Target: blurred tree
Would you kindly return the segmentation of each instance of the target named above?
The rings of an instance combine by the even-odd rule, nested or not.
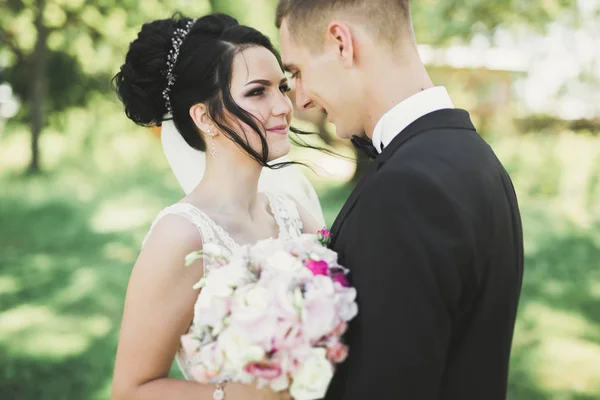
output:
[[[413,20],[416,36],[419,42],[434,45],[444,45],[456,42],[465,42],[480,34],[490,37],[500,28],[519,29],[526,27],[542,33],[553,21],[566,19],[575,24],[578,20],[578,13],[577,0],[554,0],[536,1],[502,0],[494,1],[468,0],[457,2],[450,0],[424,0],[411,2]]]
[[[93,93],[109,91],[109,79],[117,70],[124,57],[128,45],[144,22],[167,17],[177,10],[191,16],[199,16],[211,11],[226,12],[239,18],[241,22],[257,27],[278,42],[273,20],[276,0],[145,0],[142,6],[138,0],[96,0],[92,3],[81,0],[0,0],[0,57],[8,60],[6,77],[22,101],[20,119],[31,126],[31,160],[28,170],[34,173],[40,171],[39,137],[47,121],[47,115],[64,111],[75,105],[83,106]],[[468,40],[479,33],[493,34],[498,27],[525,25],[540,29],[567,11],[576,10],[576,0],[547,0],[543,2],[526,2],[514,0],[489,1],[469,0],[457,3],[450,0],[424,0],[413,4],[414,25],[419,42],[439,45]]]
[[[28,169],[29,173],[38,173],[41,169],[40,162],[39,139],[48,115],[64,111],[75,105],[83,106],[94,93],[109,91],[109,79],[118,69],[124,58],[129,42],[133,39],[142,24],[154,19],[168,17],[178,9],[188,15],[201,15],[211,10],[208,1],[189,2],[185,0],[146,0],[143,9],[137,0],[97,0],[91,5],[82,0],[0,0],[0,57],[8,59],[8,66],[4,73],[23,105],[19,118],[30,125],[31,135],[31,158]]]

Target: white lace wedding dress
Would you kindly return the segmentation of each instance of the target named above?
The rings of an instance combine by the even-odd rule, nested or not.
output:
[[[239,246],[225,230],[214,222],[208,215],[196,207],[188,203],[177,203],[162,210],[155,219],[143,243],[144,243],[160,219],[167,215],[178,215],[185,218],[197,227],[201,233],[204,246],[208,243],[221,245],[230,251],[232,251]],[[295,202],[285,195],[273,193],[264,193],[268,199],[271,211],[273,215],[279,230],[278,237],[284,239],[288,239],[297,237],[301,235],[303,225],[298,212]],[[190,380],[190,375],[188,372],[188,363],[181,348],[176,356],[176,360],[185,378]],[[205,269],[204,273],[209,274],[210,270]]]

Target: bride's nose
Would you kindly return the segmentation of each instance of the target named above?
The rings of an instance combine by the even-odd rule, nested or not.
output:
[[[293,110],[291,101],[285,93],[281,93],[281,95],[277,97],[273,105],[272,109],[272,113],[274,116],[287,115],[291,114]]]

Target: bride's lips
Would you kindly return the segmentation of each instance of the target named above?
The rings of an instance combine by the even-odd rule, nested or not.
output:
[[[278,125],[267,129],[267,131],[272,132],[276,134],[284,135],[288,133],[288,129],[287,125],[281,124],[283,125]]]

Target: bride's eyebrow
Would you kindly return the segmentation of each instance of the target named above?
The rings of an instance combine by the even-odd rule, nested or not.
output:
[[[256,84],[261,84],[268,87],[272,85],[272,82],[268,80],[264,79],[257,79],[246,83],[245,86],[249,86],[247,85],[258,83]],[[280,80],[280,85],[287,82],[289,80],[285,77]]]

